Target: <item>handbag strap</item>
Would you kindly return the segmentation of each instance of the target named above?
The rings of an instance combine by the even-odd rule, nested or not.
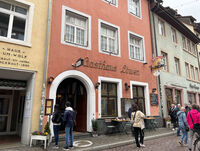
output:
[[[189,110],[190,117],[192,121],[192,122],[194,126],[194,122],[192,117],[190,113],[190,112]]]
[[[136,111],[133,118],[133,120],[134,122],[135,118],[137,111]]]

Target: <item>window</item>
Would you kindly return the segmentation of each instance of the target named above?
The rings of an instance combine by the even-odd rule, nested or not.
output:
[[[192,49],[191,47],[192,51],[191,49],[192,55],[193,53],[196,57],[197,53],[196,50],[196,46],[193,42],[192,44]]]
[[[163,57],[163,59],[162,59],[164,64],[164,68],[162,68],[166,71],[168,71],[168,58],[167,53],[161,52],[161,53]]]
[[[177,43],[177,39],[176,30],[173,28],[171,28],[172,32],[172,41],[175,43]]]
[[[187,50],[187,46],[186,39],[183,35],[182,38],[182,45],[183,49]]]
[[[134,102],[138,105],[140,111],[141,111],[145,114],[146,114],[145,105],[145,100],[144,91],[144,87],[140,86],[133,85],[133,98]]]
[[[111,24],[100,21],[100,32],[99,36],[100,42],[99,40],[100,44],[100,48],[99,48],[101,52],[109,54],[112,54],[118,56],[120,55],[119,48],[119,29],[118,27],[114,27],[114,25],[111,25]]]
[[[195,80],[194,70],[194,66],[190,65],[190,69],[191,77],[192,80]]]
[[[117,0],[103,0],[109,3],[110,4],[117,6]]]
[[[180,63],[178,58],[175,58],[175,71],[177,75],[180,75]]]
[[[199,81],[199,72],[197,67],[195,67],[195,80],[198,81]]]
[[[186,75],[187,78],[189,79],[190,78],[189,65],[188,63],[185,63]]]
[[[172,96],[173,92],[172,94],[172,89],[166,88],[165,91],[166,96],[165,94],[166,98],[167,106],[167,111],[169,111],[170,107],[173,102],[173,94]]]
[[[30,42],[31,25],[30,26],[32,19],[32,14],[30,17],[29,13],[30,15],[33,10],[33,4],[32,4],[28,2],[24,2],[23,4],[17,3],[13,3],[0,0],[0,36],[1,40],[6,41],[8,41],[21,44],[29,44]],[[30,13],[29,11],[30,9]]]
[[[190,53],[191,51],[191,43],[189,39],[188,38],[187,43],[188,48],[187,48]]]
[[[140,8],[141,10],[140,5],[140,0],[128,0],[128,7],[129,13],[130,13],[138,17],[141,17],[141,12]]]
[[[91,18],[90,16],[80,12],[72,9],[65,6],[63,6],[62,27],[62,33],[61,31],[62,37],[62,43],[65,44],[82,48],[89,49],[91,48],[90,30],[91,30]]]
[[[130,58],[133,59],[140,61],[144,61],[144,49],[143,42],[144,44],[143,37],[137,36],[132,33],[129,32],[129,50]]]
[[[165,27],[164,22],[159,19],[158,21],[158,25],[159,33],[160,35],[165,36]]]
[[[190,104],[195,104],[196,103],[195,94],[196,93],[189,93],[188,91],[188,100]]]
[[[181,90],[179,90],[175,89],[175,99],[177,103],[177,104],[181,104],[182,106],[181,97]]]
[[[102,117],[114,117],[118,116],[117,113],[117,85],[116,83],[112,83],[102,82],[101,85],[101,111]]]

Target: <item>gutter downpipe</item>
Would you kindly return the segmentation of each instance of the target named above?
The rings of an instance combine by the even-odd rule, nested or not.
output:
[[[149,10],[150,26],[150,27],[152,31],[152,25],[153,27],[153,34],[151,31],[151,35],[152,47],[153,54],[154,58],[155,56],[159,56],[158,55],[157,41],[156,34],[155,23],[154,12],[159,6],[160,4],[158,1],[157,3],[155,7],[156,7],[154,11],[152,11],[153,13],[151,13],[150,0],[149,1]],[[159,89],[160,103],[159,103],[161,111],[161,118],[163,119],[163,126],[165,126],[164,122],[165,123],[163,110],[163,106],[162,95],[161,83],[160,74],[157,78],[157,86]],[[155,51],[153,51],[154,47],[155,49]],[[151,15],[152,17],[152,21],[151,20]],[[153,38],[154,36],[154,40]],[[154,44],[155,42],[155,46]],[[152,22],[153,21],[153,24]]]
[[[41,100],[42,99],[40,111],[40,124],[39,128],[41,132],[43,128],[44,109],[45,97],[46,92],[45,94],[46,89],[46,85],[47,65],[48,55],[49,43],[49,38],[50,24],[51,8],[51,1],[53,0],[49,0],[48,9],[47,27],[46,34],[46,40],[45,55],[44,66],[43,73],[43,77],[42,92],[42,96]]]

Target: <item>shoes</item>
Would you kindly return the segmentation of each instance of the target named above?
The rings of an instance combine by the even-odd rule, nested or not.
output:
[[[54,149],[59,149],[59,147],[57,145],[52,148]]]
[[[181,141],[179,141],[179,143],[182,147],[183,146],[183,142]]]
[[[69,149],[70,148],[65,148],[64,146],[63,150],[68,151]]]
[[[141,147],[145,147],[145,145],[144,144],[140,144]]]
[[[69,148],[73,149],[74,147],[73,146],[69,146]]]
[[[181,136],[179,133],[177,136]]]
[[[173,127],[172,131],[176,130],[174,129]]]
[[[189,145],[187,144],[183,144],[183,147],[187,147]]]

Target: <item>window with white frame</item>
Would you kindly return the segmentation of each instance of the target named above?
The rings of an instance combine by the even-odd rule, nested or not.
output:
[[[168,71],[168,58],[167,53],[163,52],[161,52],[161,53],[163,57],[162,62],[163,60],[164,66],[164,68],[162,68],[166,71]]]
[[[135,35],[131,33],[129,33],[129,50],[130,58],[135,60],[144,61],[144,49],[143,42],[143,38]]]
[[[195,80],[198,81],[199,81],[199,72],[197,67],[195,67]]]
[[[73,12],[69,10],[66,10],[65,15],[65,22],[64,41],[67,43],[76,45],[84,47],[88,47],[88,37],[89,31],[88,27],[89,21],[88,17],[81,15],[77,13]]]
[[[182,36],[182,45],[183,49],[187,50],[187,46],[186,37],[184,36]]]
[[[165,26],[163,21],[159,19],[158,21],[158,25],[159,33],[160,35],[165,36]]]
[[[180,62],[178,58],[174,58],[175,62],[175,71],[177,75],[180,75]]]
[[[117,6],[117,0],[103,0],[109,3],[110,4]]]
[[[11,42],[30,42],[30,39],[27,38],[29,34],[31,29],[30,28],[29,21],[31,21],[33,17],[28,15],[31,14],[29,11],[32,6],[32,4],[26,2],[26,4],[22,3],[17,3],[9,1],[1,0],[0,1],[0,38],[3,39],[11,40]]]
[[[176,30],[173,28],[171,28],[172,34],[172,41],[175,43],[177,43],[177,39]]]
[[[185,63],[186,76],[189,80],[190,77],[189,64],[187,63]]]
[[[100,50],[102,52],[109,53],[107,54],[119,55],[119,38],[118,40],[119,36],[118,35],[119,31],[118,31],[119,29],[117,28],[102,22],[100,22]]]
[[[129,13],[130,13],[138,17],[141,17],[141,10],[140,5],[141,1],[140,3],[141,0],[128,0],[128,7]]]
[[[117,108],[117,84],[115,83],[105,82],[101,82],[101,111],[102,117],[116,117],[118,115]]]
[[[195,66],[190,65],[190,69],[191,77],[192,80],[195,80],[194,67]]]

